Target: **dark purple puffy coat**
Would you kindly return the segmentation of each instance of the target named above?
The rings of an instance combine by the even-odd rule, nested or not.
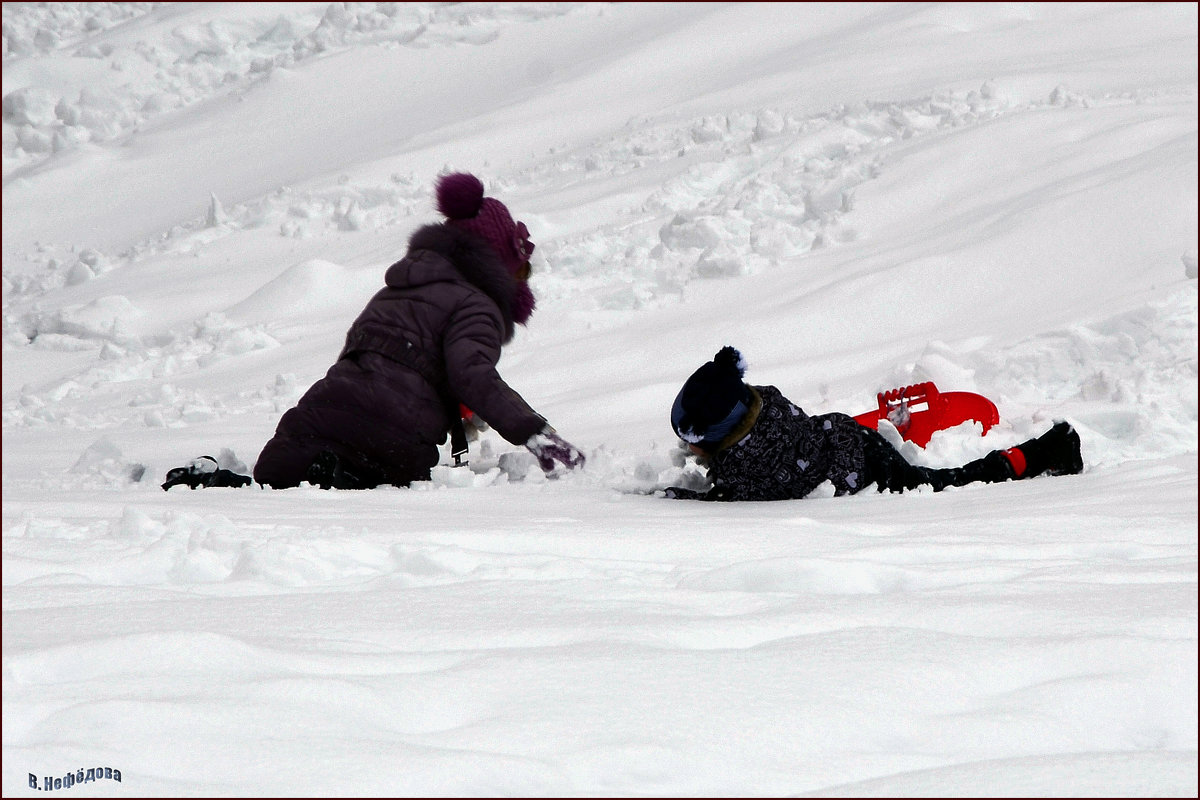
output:
[[[327,448],[349,464],[384,472],[385,482],[400,485],[427,479],[439,458],[438,445],[444,442],[462,402],[512,444],[522,444],[545,427],[546,421],[500,378],[496,368],[502,346],[513,336],[518,284],[483,238],[443,223],[421,227],[410,239],[408,255],[387,269],[384,287],[369,302],[347,333],[347,344],[338,360],[280,420],[274,437],[265,445],[254,468],[255,481],[276,488],[298,486],[316,455]]]

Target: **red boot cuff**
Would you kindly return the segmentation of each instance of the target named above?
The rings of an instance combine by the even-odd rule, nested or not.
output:
[[[1002,451],[1003,455],[1007,458],[1013,469],[1016,477],[1019,478],[1023,476],[1027,468],[1026,459],[1024,454],[1017,446],[1009,449]]]

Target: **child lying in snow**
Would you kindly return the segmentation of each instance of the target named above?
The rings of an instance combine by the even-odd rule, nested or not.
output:
[[[1047,475],[1078,474],[1083,467],[1078,434],[1067,422],[1059,422],[1040,437],[1004,451],[996,451],[960,467],[939,469],[911,465],[882,435],[839,412],[810,417],[772,386],[750,386],[742,381],[746,364],[737,349],[726,347],[689,377],[675,400],[671,417],[672,427],[694,454],[706,459],[713,488],[705,493],[675,487],[665,490],[668,498],[724,501],[802,499],[823,482],[831,481],[837,495],[853,494],[873,484],[881,491],[900,492],[929,484],[935,491],[976,482],[997,482]]]

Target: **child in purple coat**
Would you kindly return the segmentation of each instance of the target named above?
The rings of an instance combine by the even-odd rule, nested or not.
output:
[[[255,465],[254,480],[275,488],[293,487],[304,481],[327,488],[371,488],[383,484],[404,485],[428,478],[439,459],[438,447],[460,424],[460,405],[465,405],[509,442],[529,448],[545,471],[582,466],[585,457],[565,440],[504,381],[496,369],[502,346],[512,339],[515,324],[525,324],[536,306],[528,282],[533,245],[525,224],[514,221],[505,204],[485,195],[482,181],[467,172],[441,176],[436,187],[437,206],[448,220],[422,227],[411,236],[408,253],[385,272],[384,283],[351,326],[338,360],[282,418]]]
[[[742,382],[746,365],[738,350],[726,346],[691,376],[676,397],[671,416],[672,427],[693,453],[706,460],[713,487],[705,493],[675,487],[665,490],[668,498],[724,501],[801,499],[828,480],[838,495],[853,494],[873,485],[880,491],[900,492],[927,485],[938,491],[950,486],[1079,473],[1083,467],[1078,433],[1065,421],[1056,423],[1046,434],[1007,450],[996,451],[960,467],[937,469],[910,464],[882,435],[840,412],[811,416],[789,401],[775,386],[753,386]]]
[[[460,414],[463,405],[510,443],[526,446],[546,472],[581,467],[586,460],[581,452],[565,440],[503,380],[497,369],[502,347],[512,339],[515,325],[527,322],[536,305],[528,281],[534,247],[527,230],[497,198],[485,197],[482,181],[467,172],[439,177],[436,188],[437,206],[447,220],[421,227],[411,235],[407,253],[385,271],[383,287],[370,299],[350,328],[338,359],[282,417],[254,466],[254,481],[280,490],[306,482],[323,488],[362,489],[428,480],[440,457],[439,446],[449,437],[456,457],[467,449]],[[210,457],[170,472],[164,489],[183,483],[191,487],[246,485],[251,479],[218,469]]]

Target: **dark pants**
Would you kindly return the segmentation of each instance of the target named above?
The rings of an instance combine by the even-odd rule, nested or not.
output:
[[[877,484],[878,491],[902,492],[926,485],[939,492],[949,486],[961,486],[978,482],[1001,482],[1014,479],[1016,475],[1007,457],[1000,451],[995,451],[959,467],[947,468],[930,468],[911,464],[877,431],[864,427],[862,431],[867,478],[863,485]]]
[[[360,453],[353,452],[344,445],[315,438],[295,438],[277,434],[264,447],[254,467],[254,478],[258,483],[277,489],[296,487],[310,478],[309,471],[322,452],[331,452],[338,457],[338,472],[351,476],[344,484],[335,482],[334,488],[367,489],[382,485],[408,486],[413,481],[430,480],[430,467],[408,461],[401,462],[397,459],[387,465],[380,465]],[[427,462],[427,457],[420,460]]]
[[[432,466],[438,463],[439,451],[436,445],[412,443],[381,435],[373,435],[371,422],[357,419],[353,414],[334,409],[295,407],[285,413],[278,424],[274,437],[266,443],[254,466],[254,480],[263,485],[278,489],[295,487],[306,481],[341,488],[367,489],[382,485],[408,486],[412,481],[429,480]],[[338,475],[309,475],[318,457],[322,457],[320,465]],[[330,463],[330,454],[337,459]]]

